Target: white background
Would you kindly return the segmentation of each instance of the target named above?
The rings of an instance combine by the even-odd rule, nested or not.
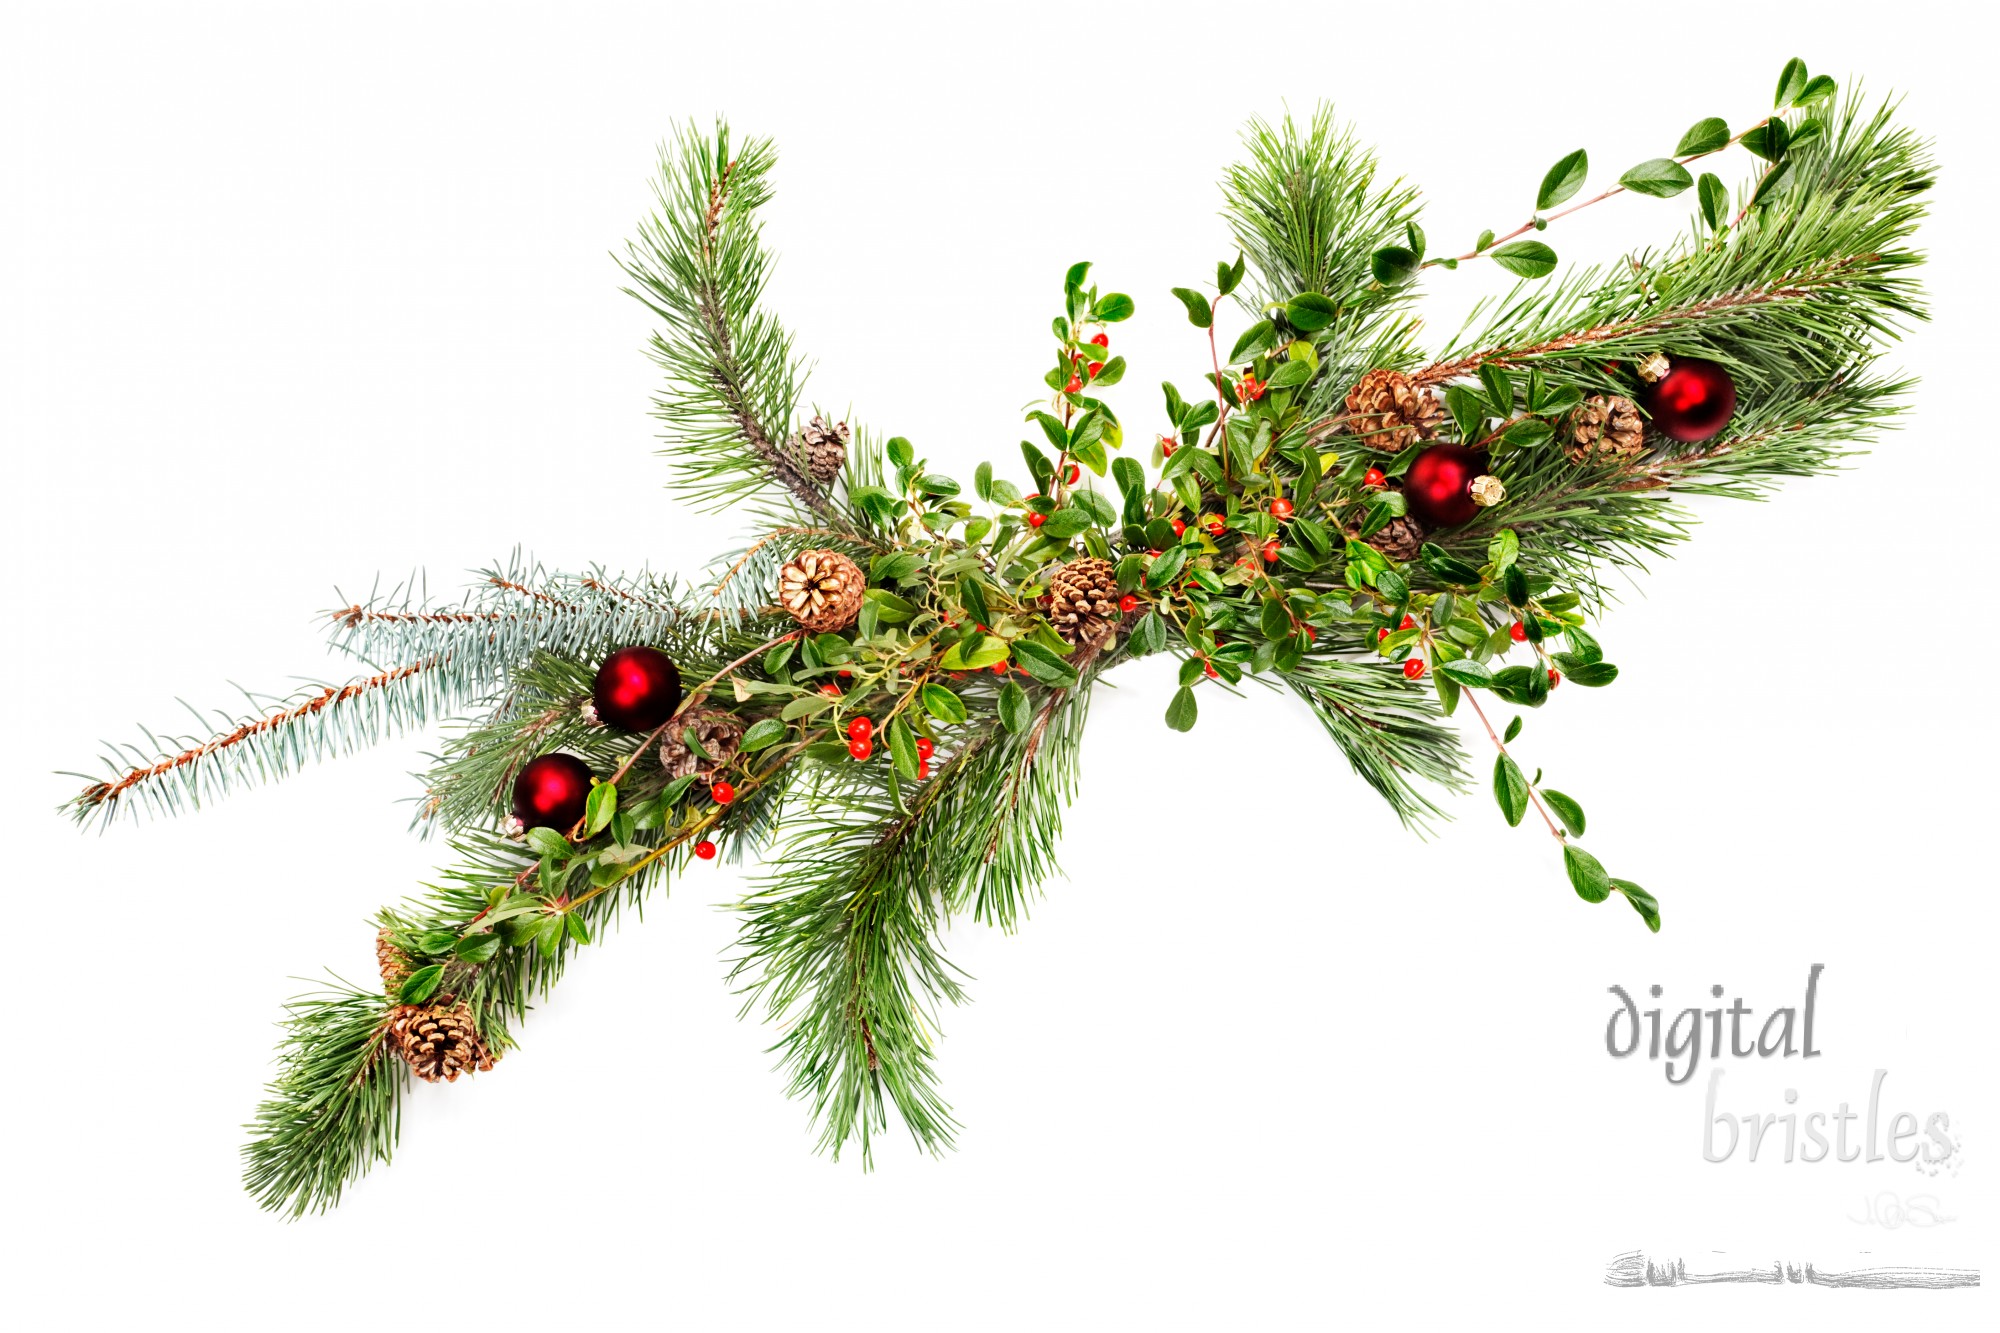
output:
[[[1541,1326],[1992,1326],[1987,1291],[1874,1293],[1794,1287],[1610,1290],[1599,1279],[1611,1254],[1992,1267],[1992,620],[1979,595],[1992,564],[1991,271],[1990,20],[1973,7],[1478,7],[942,7],[93,6],[9,4],[0,33],[0,415],[7,451],[9,1096],[4,1101],[8,1292],[26,1327],[97,1327],[172,1316],[226,1329],[459,1317],[490,1327],[1374,1327],[1456,1323],[1511,1307]],[[1618,687],[1564,692],[1528,725],[1520,752],[1588,805],[1593,849],[1664,902],[1665,933],[1571,895],[1546,838],[1506,827],[1479,792],[1429,844],[1404,834],[1291,702],[1211,696],[1192,735],[1166,731],[1167,668],[1142,665],[1097,702],[1060,880],[1019,935],[953,930],[977,1002],[947,1015],[940,1067],[965,1133],[946,1161],[890,1141],[874,1174],[824,1160],[722,977],[738,876],[706,866],[578,965],[496,1074],[412,1097],[400,1153],[332,1215],[286,1226],[255,1211],[236,1184],[240,1128],[260,1094],[280,1002],[322,969],[368,975],[371,910],[415,885],[439,851],[405,835],[419,736],[174,822],[81,837],[53,814],[101,737],[178,724],[175,697],[227,707],[229,679],[267,690],[328,671],[314,612],[420,566],[438,587],[520,543],[551,564],[693,569],[738,532],[670,504],[653,446],[644,319],[608,259],[645,208],[653,147],[675,122],[721,113],[781,143],[771,300],[818,363],[810,391],[966,476],[977,458],[1012,459],[1067,262],[1086,257],[1141,309],[1114,337],[1134,368],[1114,399],[1139,438],[1157,427],[1159,379],[1195,383],[1207,351],[1167,293],[1229,254],[1214,184],[1244,118],[1333,98],[1393,171],[1421,182],[1437,249],[1519,222],[1546,165],[1581,143],[1604,181],[1705,116],[1754,117],[1789,55],[1907,99],[1944,163],[1925,243],[1937,318],[1896,353],[1923,380],[1904,428],[1841,476],[1792,485],[1775,505],[1702,504],[1703,527],[1605,625]],[[1602,1051],[1609,985],[1662,984],[1676,1009],[1721,983],[1759,1011],[1797,1001],[1809,963],[1824,962],[1816,1060],[1730,1062],[1723,1097],[1738,1113],[1857,1104],[1886,1067],[1884,1110],[1948,1111],[1966,1146],[1961,1174],[1932,1182],[1907,1167],[1700,1160],[1700,1089]],[[1548,234],[1568,259],[1671,237],[1692,203],[1623,198]],[[1875,1192],[1935,1193],[1954,1223],[1892,1232],[1848,1221]],[[1431,282],[1433,340],[1501,276],[1477,265]]]

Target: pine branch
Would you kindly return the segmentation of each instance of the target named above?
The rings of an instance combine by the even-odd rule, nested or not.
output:
[[[388,736],[425,725],[465,701],[466,681],[435,656],[337,685],[314,686],[280,702],[244,691],[259,712],[234,720],[223,714],[219,730],[207,740],[145,734],[157,753],[150,757],[136,745],[112,746],[116,758],[107,756],[108,777],[93,781],[64,807],[77,822],[108,824],[119,812],[142,804],[157,815],[218,798],[234,785],[286,776],[313,759],[355,752]]]
[[[407,1068],[386,1049],[390,1003],[380,990],[365,991],[341,984],[337,990],[298,999],[288,1006],[280,1055],[281,1067],[251,1125],[255,1137],[244,1147],[245,1185],[263,1208],[296,1216],[337,1206],[346,1184],[391,1157],[398,1133],[400,1100],[408,1082]]]
[[[1463,752],[1454,733],[1441,724],[1438,707],[1428,691],[1411,688],[1393,668],[1339,660],[1329,655],[1316,655],[1285,678],[1288,686],[1306,702],[1360,777],[1384,799],[1406,825],[1421,830],[1444,812],[1414,785],[1418,779],[1455,792],[1466,789]]]
[[[804,369],[787,332],[758,305],[772,265],[754,214],[771,196],[767,178],[777,159],[769,140],[749,139],[732,159],[726,123],[708,137],[688,127],[661,151],[654,215],[644,220],[620,265],[636,286],[623,289],[648,307],[665,325],[651,340],[651,354],[667,375],[667,388],[656,400],[656,415],[665,425],[678,488],[694,504],[718,510],[753,494],[776,494],[818,522],[845,525],[839,509],[812,477],[802,446],[790,433]]]

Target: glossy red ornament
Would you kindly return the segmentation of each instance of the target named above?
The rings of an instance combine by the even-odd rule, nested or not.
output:
[[[717,854],[717,847],[712,841],[704,839],[695,843],[694,852],[699,859],[706,860],[714,859]]]
[[[653,647],[636,646],[619,649],[606,656],[596,674],[593,691],[593,704],[598,720],[609,727],[638,732],[652,731],[672,717],[683,696],[679,671],[667,654]]]
[[[1707,440],[1722,430],[1735,411],[1736,393],[1732,379],[1724,368],[1710,361],[1690,358],[1674,358],[1666,376],[1640,390],[1640,401],[1657,429],[1678,442],[1691,443]]]
[[[718,804],[727,805],[735,800],[736,792],[732,784],[726,781],[720,781],[713,784],[711,788],[711,795]]]
[[[547,827],[565,833],[583,817],[592,783],[591,769],[581,758],[564,753],[549,753],[530,760],[516,777],[513,787],[513,813],[526,828]]]
[[[1427,528],[1450,527],[1466,523],[1477,514],[1479,507],[1471,495],[1471,483],[1483,470],[1483,455],[1462,445],[1442,441],[1424,448],[1416,457],[1405,474],[1403,490],[1408,512]]]

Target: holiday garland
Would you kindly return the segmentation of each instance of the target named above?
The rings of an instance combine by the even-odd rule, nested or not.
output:
[[[621,264],[659,326],[650,348],[667,381],[656,403],[680,495],[702,507],[749,507],[762,530],[699,580],[499,567],[448,606],[392,593],[332,613],[332,646],[366,664],[362,676],[226,720],[213,738],[120,749],[68,809],[85,822],[139,806],[169,811],[407,728],[454,720],[419,804],[419,824],[448,833],[455,856],[439,883],[378,919],[379,987],[339,986],[290,1006],[280,1067],[246,1150],[248,1186],[265,1206],[296,1213],[337,1203],[345,1183],[391,1153],[408,1075],[435,1082],[490,1068],[574,953],[667,875],[722,852],[762,854],[730,977],[783,1031],[775,1048],[833,1154],[858,1137],[864,1160],[892,1102],[919,1144],[942,1149],[955,1128],[931,1067],[937,1011],[963,994],[939,938],[954,917],[1013,927],[1048,873],[1093,683],[1123,661],[1164,652],[1181,661],[1166,724],[1194,727],[1200,695],[1256,676],[1295,692],[1362,778],[1413,826],[1439,812],[1423,785],[1461,790],[1468,771],[1448,717],[1464,704],[1495,751],[1491,791],[1510,825],[1533,815],[1559,843],[1570,885],[1588,902],[1620,895],[1657,931],[1658,902],[1581,848],[1585,811],[1513,758],[1521,715],[1496,726],[1491,703],[1538,709],[1559,685],[1603,687],[1617,676],[1591,627],[1607,603],[1606,574],[1634,570],[1688,532],[1668,492],[1757,496],[1779,478],[1820,472],[1897,411],[1910,383],[1875,368],[1882,343],[1923,310],[1908,247],[1932,173],[1923,141],[1791,61],[1770,112],[1739,133],[1713,118],[1597,196],[1568,206],[1589,174],[1582,149],[1546,173],[1529,223],[1453,257],[1429,257],[1412,188],[1381,180],[1373,158],[1329,118],[1252,125],[1223,189],[1237,251],[1207,287],[1172,291],[1208,344],[1198,392],[1167,384],[1148,469],[1101,392],[1126,375],[1109,333],[1135,306],[1069,269],[1017,485],[983,462],[967,487],[930,467],[913,444],[802,413],[802,360],[760,298],[771,266],[756,217],[770,190],[772,145],[686,131],[662,154],[656,205]],[[1665,197],[1693,189],[1699,217],[1678,243],[1554,280],[1547,225],[1620,192]],[[1436,356],[1420,353],[1410,310],[1421,272],[1485,260],[1523,279]],[[1740,144],[1759,164],[1741,190],[1688,166]],[[1225,297],[1253,321],[1225,349],[1215,326]]]

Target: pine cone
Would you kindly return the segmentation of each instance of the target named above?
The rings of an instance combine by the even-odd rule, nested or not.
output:
[[[1365,539],[1367,544],[1394,560],[1407,561],[1416,557],[1426,535],[1421,525],[1412,517],[1400,516],[1392,519],[1374,534]]]
[[[1644,422],[1636,404],[1627,397],[1599,395],[1589,398],[1572,410],[1568,422],[1572,439],[1566,453],[1575,462],[1620,462],[1634,457],[1644,449]]]
[[[805,628],[816,633],[839,631],[855,623],[867,582],[860,568],[846,555],[830,550],[806,549],[782,567],[779,573],[778,594],[782,607]]]
[[[480,1036],[468,1005],[447,998],[428,1005],[398,1005],[391,1012],[388,1043],[418,1077],[428,1082],[453,1081],[462,1073],[491,1070],[494,1060]]]
[[[1417,389],[1403,372],[1378,368],[1367,372],[1346,397],[1347,430],[1368,446],[1393,452],[1402,450],[1419,439],[1433,438],[1444,408],[1433,391]]]
[[[1084,558],[1064,564],[1050,580],[1051,609],[1050,618],[1058,634],[1074,648],[1101,644],[1114,630],[1118,614],[1119,596],[1114,568],[1109,561],[1096,558]]]
[[[844,421],[829,428],[819,416],[815,415],[799,436],[795,437],[795,447],[804,453],[811,478],[822,487],[829,485],[845,465],[850,430]]]
[[[379,969],[385,993],[393,997],[397,995],[410,972],[408,956],[392,942],[389,930],[383,927],[378,932],[376,949]]]
[[[671,777],[678,778],[695,775],[708,779],[736,759],[746,726],[735,714],[723,710],[696,708],[672,720],[660,748],[661,763]],[[708,757],[704,758],[687,744],[686,733],[691,730]]]

